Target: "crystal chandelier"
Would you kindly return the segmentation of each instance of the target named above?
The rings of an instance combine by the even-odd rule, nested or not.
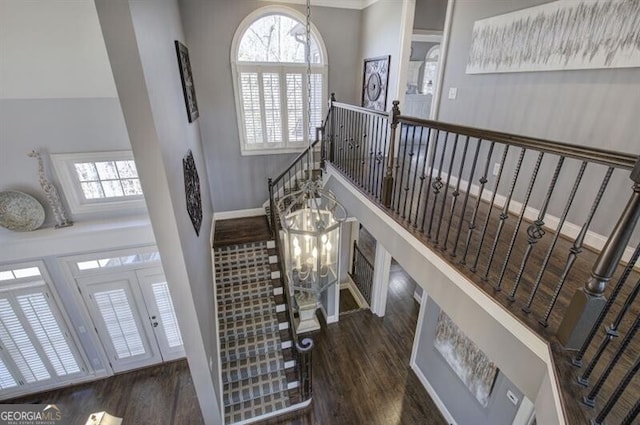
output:
[[[340,225],[346,218],[346,211],[338,202],[334,194],[322,188],[321,178],[314,179],[311,158],[313,154],[311,147],[311,137],[308,138],[307,169],[299,190],[281,198],[277,205],[282,228],[286,236],[285,249],[287,260],[287,272],[290,284],[297,293],[296,298],[300,308],[302,303],[313,303],[315,311],[315,301],[320,293],[339,280],[338,264],[340,241]],[[311,98],[311,67],[310,0],[307,0],[306,31],[306,79],[308,95],[307,114],[309,129],[312,128],[311,119],[312,115]]]

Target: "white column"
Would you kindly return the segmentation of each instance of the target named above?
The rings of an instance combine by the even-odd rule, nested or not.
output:
[[[392,257],[390,254],[379,241],[376,244],[376,251],[374,263],[374,270],[372,294],[372,302],[371,309],[373,313],[380,317],[385,316],[387,296],[389,287],[390,268]]]

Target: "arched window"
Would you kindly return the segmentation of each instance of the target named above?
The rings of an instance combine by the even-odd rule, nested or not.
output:
[[[242,155],[273,153],[285,153],[298,151],[307,145],[308,137],[315,138],[315,127],[320,125],[324,116],[327,97],[327,59],[326,50],[317,29],[312,25],[311,32],[311,129],[309,123],[307,103],[309,95],[306,74],[307,67],[305,58],[306,38],[305,17],[295,10],[277,6],[268,6],[257,10],[243,20],[235,34],[231,50],[231,62]]]

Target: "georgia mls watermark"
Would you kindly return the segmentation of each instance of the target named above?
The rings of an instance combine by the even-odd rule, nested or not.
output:
[[[62,425],[63,415],[59,408],[53,404],[0,404],[0,425]]]

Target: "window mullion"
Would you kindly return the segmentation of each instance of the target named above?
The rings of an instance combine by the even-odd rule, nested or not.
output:
[[[280,67],[278,72],[281,90],[280,91],[281,118],[282,138],[283,145],[288,148],[289,144],[288,121],[287,85],[286,76],[286,69]]]
[[[261,66],[258,71],[258,83],[259,99],[260,113],[261,111],[262,142],[264,146],[268,146],[267,142],[268,138],[267,124],[266,119],[266,112],[264,90],[264,71]]]

